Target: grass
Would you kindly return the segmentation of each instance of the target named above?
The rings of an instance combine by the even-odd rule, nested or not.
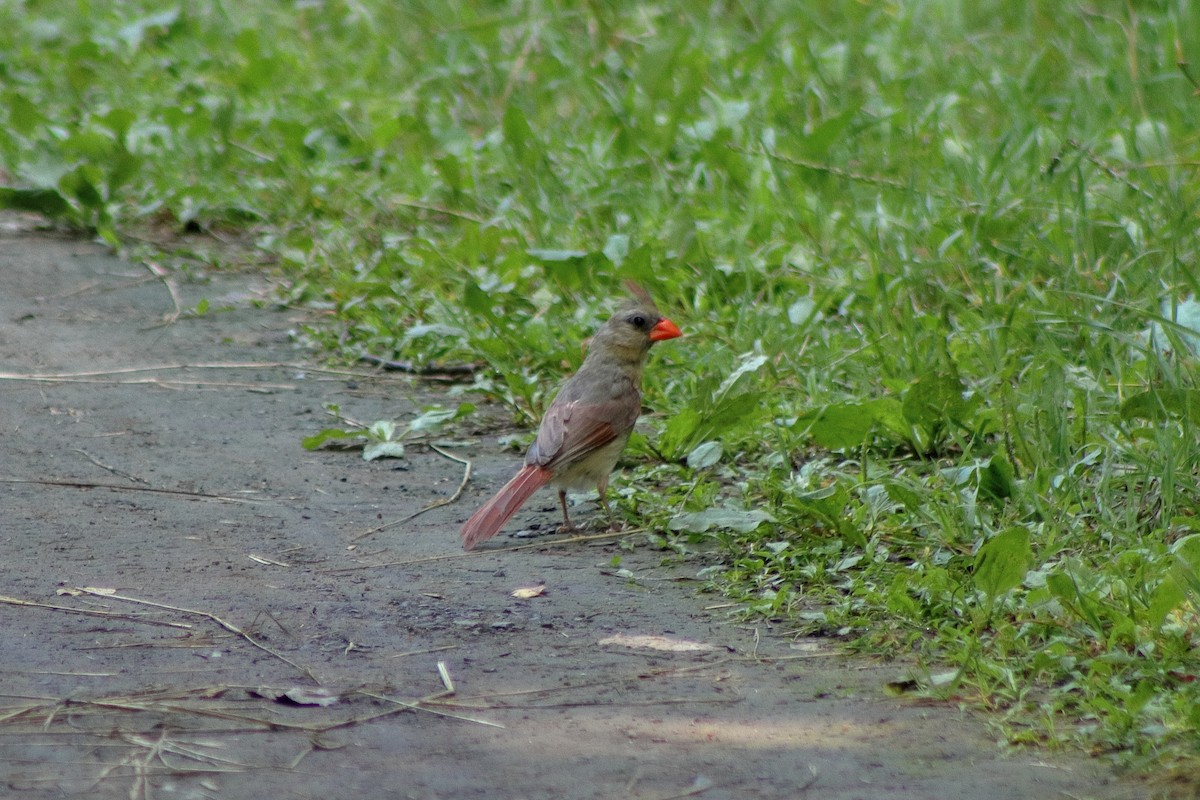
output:
[[[425,363],[487,362],[474,388],[533,420],[625,277],[644,282],[689,335],[656,350],[646,392],[655,417],[631,448],[622,489],[624,511],[655,527],[664,547],[707,553],[711,584],[794,632],[835,634],[866,653],[915,655],[943,676],[929,690],[990,706],[1012,742],[1074,743],[1142,766],[1193,774],[1200,762],[1198,443],[1196,226],[1200,189],[1199,7],[1184,2],[797,2],[629,3],[469,2],[129,3],[3,0],[0,45],[2,204],[40,211],[122,247],[188,267],[211,237],[249,239],[289,276],[289,298],[331,310],[312,340],[349,356],[367,352]]]

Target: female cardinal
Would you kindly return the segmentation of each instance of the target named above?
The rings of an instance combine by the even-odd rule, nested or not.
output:
[[[609,477],[641,411],[641,378],[648,351],[654,342],[682,336],[680,329],[660,313],[647,292],[639,287],[630,286],[636,297],[609,319],[594,336],[585,359],[578,372],[564,384],[543,418],[536,439],[526,453],[525,466],[463,525],[460,531],[466,551],[493,536],[537,489],[550,482],[557,486],[564,519],[563,529],[573,529],[566,506],[566,490],[597,487],[601,504],[609,511],[605,495]]]

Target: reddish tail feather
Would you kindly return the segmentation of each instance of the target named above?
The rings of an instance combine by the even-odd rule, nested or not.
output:
[[[495,535],[537,489],[549,482],[552,476],[551,471],[543,467],[528,465],[523,468],[470,518],[463,525],[460,532],[465,550],[471,550],[477,545]]]

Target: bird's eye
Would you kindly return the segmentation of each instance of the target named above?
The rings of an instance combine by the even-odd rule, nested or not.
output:
[[[645,317],[639,314],[630,317],[628,321],[635,327],[639,329],[644,328],[646,325],[647,321]]]

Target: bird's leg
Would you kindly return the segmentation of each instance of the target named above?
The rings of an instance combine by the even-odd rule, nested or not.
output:
[[[568,510],[566,497],[567,493],[565,489],[560,489],[558,493],[563,516],[563,523],[559,526],[558,531],[564,533],[577,531],[576,526],[570,521]]]
[[[613,512],[606,498],[608,480],[606,476],[605,478],[601,479],[597,486],[599,502],[603,509],[609,524],[609,530],[614,531],[621,530],[624,526],[614,516]]]

